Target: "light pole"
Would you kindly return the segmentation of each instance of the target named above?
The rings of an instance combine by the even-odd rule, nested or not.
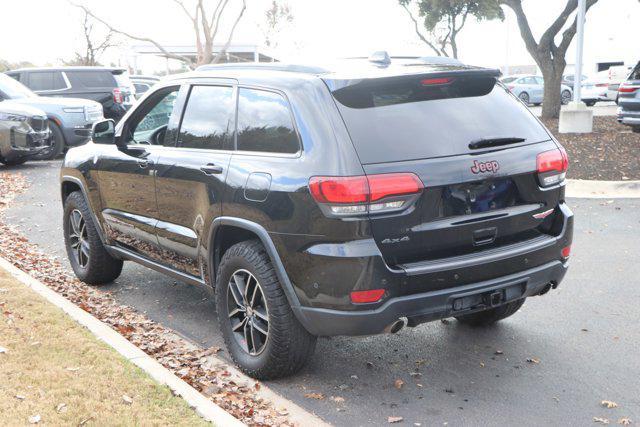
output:
[[[577,15],[577,32],[576,55],[574,78],[574,101],[581,102],[581,91],[582,69],[583,57],[584,35],[584,26],[586,10],[586,0],[579,0]]]

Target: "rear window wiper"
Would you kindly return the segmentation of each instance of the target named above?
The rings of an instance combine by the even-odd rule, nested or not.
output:
[[[524,142],[527,139],[518,137],[505,137],[501,138],[485,138],[473,141],[469,145],[469,149],[477,149],[489,147],[493,147],[506,145]]]

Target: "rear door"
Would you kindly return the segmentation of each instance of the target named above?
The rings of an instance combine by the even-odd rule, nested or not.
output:
[[[382,215],[370,214],[374,237],[386,261],[391,265],[396,265],[442,259],[505,246],[545,236],[550,233],[552,217],[549,212],[558,205],[562,193],[559,186],[541,189],[537,170],[537,154],[548,151],[560,156],[558,147],[537,119],[501,85],[494,85],[495,78],[426,78],[422,75],[389,82],[366,81],[333,92],[338,106],[367,175],[412,172],[423,182],[424,189],[412,206],[398,213]],[[483,146],[483,141],[498,141],[496,145]]]
[[[156,192],[159,214],[156,227],[158,240],[164,252],[163,263],[176,270],[201,278],[205,272],[200,271],[199,248],[213,220],[221,215],[226,189],[225,183],[232,151],[235,126],[235,87],[228,81],[210,81],[191,85],[182,117],[174,141],[169,139],[158,161],[156,181]]]

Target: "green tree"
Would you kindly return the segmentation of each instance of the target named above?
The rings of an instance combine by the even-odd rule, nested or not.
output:
[[[458,50],[457,37],[464,27],[469,17],[473,17],[477,20],[492,20],[497,19],[504,20],[504,13],[497,0],[398,0],[413,22],[415,31],[418,37],[439,56],[444,56],[458,58]],[[420,21],[421,19],[423,29],[421,29]]]
[[[542,114],[542,118],[558,118],[561,106],[561,81],[566,65],[565,57],[570,44],[577,31],[577,16],[572,20],[570,25],[566,25],[575,13],[578,5],[578,0],[568,0],[564,8],[560,14],[542,35],[538,41],[536,41],[523,8],[523,0],[500,0],[500,3],[505,5],[512,9],[516,16],[522,38],[527,49],[541,70],[545,82]],[[588,11],[598,0],[586,0],[586,7]],[[562,30],[562,35],[556,43],[556,38]]]

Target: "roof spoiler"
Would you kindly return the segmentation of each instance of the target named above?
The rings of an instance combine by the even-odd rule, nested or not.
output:
[[[323,79],[332,92],[352,86],[365,87],[382,85],[399,84],[419,80],[428,79],[451,78],[469,80],[473,79],[490,78],[497,80],[502,74],[500,70],[474,67],[444,66],[430,67],[426,66],[419,70],[413,68],[408,66],[406,72],[398,74],[389,75],[374,73],[356,78],[343,77],[339,75],[331,75],[323,76]]]

